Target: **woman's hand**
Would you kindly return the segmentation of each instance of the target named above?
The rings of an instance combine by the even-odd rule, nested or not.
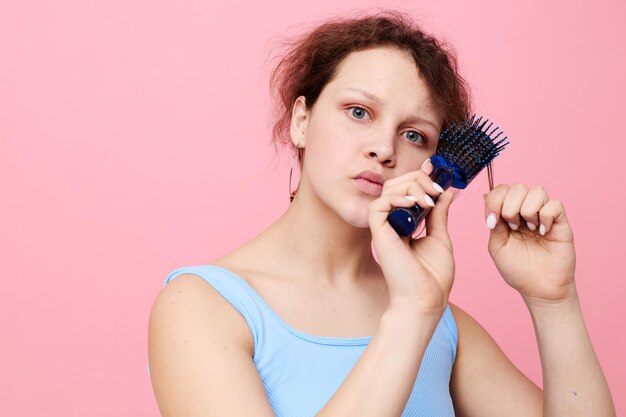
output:
[[[519,292],[527,303],[552,303],[561,301],[575,295],[575,250],[572,230],[568,222],[564,207],[559,200],[550,199],[544,189],[539,186],[529,188],[522,184],[505,185],[501,183],[485,196],[485,215],[488,227],[493,226],[489,237],[488,249],[497,269],[508,284]]]
[[[441,193],[435,189],[429,175],[433,168],[429,160],[419,170],[410,172],[384,182],[381,196],[369,204],[368,219],[377,256],[389,288],[390,296],[390,309],[398,309],[417,314],[440,318],[447,305],[455,271],[452,243],[447,230],[448,213],[454,194],[451,190]],[[416,204],[425,209],[431,209],[425,219],[427,235],[421,238],[400,237],[387,221],[390,210],[397,207],[411,207]],[[426,193],[439,199],[433,208],[429,205],[425,197]],[[413,197],[418,201],[407,200],[406,196]]]

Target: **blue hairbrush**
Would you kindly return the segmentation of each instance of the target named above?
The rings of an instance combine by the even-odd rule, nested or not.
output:
[[[494,159],[505,147],[508,143],[505,137],[497,141],[502,132],[487,119],[483,121],[481,117],[477,119],[475,115],[463,122],[458,124],[453,124],[440,135],[436,153],[430,157],[433,168],[430,178],[445,190],[451,187],[459,189],[465,189],[478,173]],[[409,208],[394,208],[388,216],[388,222],[400,236],[411,236],[431,209],[425,209],[417,205]]]

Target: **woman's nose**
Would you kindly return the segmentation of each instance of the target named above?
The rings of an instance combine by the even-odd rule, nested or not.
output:
[[[388,134],[381,134],[375,135],[365,148],[364,151],[367,157],[376,159],[379,163],[387,165],[394,163],[395,155],[395,134]]]

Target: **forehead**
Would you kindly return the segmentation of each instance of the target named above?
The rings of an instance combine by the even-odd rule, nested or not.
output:
[[[356,66],[367,65],[372,70],[383,69],[389,66],[403,66],[405,70],[412,72],[420,73],[410,53],[397,47],[384,45],[351,52],[342,60],[338,66],[338,70],[349,68]]]
[[[327,85],[328,90],[333,94],[339,94],[349,91],[361,90],[366,91],[379,98],[386,104],[397,103],[405,108],[434,112],[434,105],[430,91],[410,53],[391,46],[382,46],[359,51],[351,52],[338,65],[333,78]]]

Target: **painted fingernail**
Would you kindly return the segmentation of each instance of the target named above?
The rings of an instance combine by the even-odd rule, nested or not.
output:
[[[508,223],[508,224],[512,230],[518,230],[519,226],[513,223]]]
[[[433,182],[433,188],[437,191],[441,193],[445,192],[444,191],[442,187],[438,184],[435,182]]]
[[[426,164],[430,161],[430,158],[427,158],[423,163],[420,169],[423,169]]]
[[[527,224],[528,228],[532,231],[536,230],[537,227],[532,223],[531,222],[527,222]]]
[[[426,194],[425,193],[424,199],[425,201],[429,206],[434,207],[435,205],[435,204],[431,197]]]
[[[490,229],[494,229],[496,225],[496,216],[494,213],[490,213],[487,218],[487,227]]]
[[[546,228],[545,225],[541,224],[539,229],[540,235],[544,236],[546,232]]]
[[[406,195],[405,197],[406,199],[411,201],[416,202],[418,201],[418,198],[414,196],[410,195]]]

